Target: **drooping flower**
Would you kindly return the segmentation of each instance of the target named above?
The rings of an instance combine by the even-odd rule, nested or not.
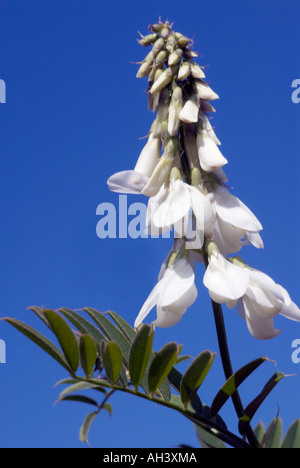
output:
[[[248,207],[229,191],[226,187],[220,185],[215,188],[214,192],[210,194],[215,216],[214,222],[211,227],[211,237],[216,243],[222,253],[226,255],[230,253],[238,252],[242,247],[249,242],[258,248],[263,248],[263,242],[260,236],[259,232],[263,229],[261,224],[257,218]]]
[[[171,179],[169,185],[164,185],[156,196],[151,198],[148,203],[146,223],[149,231],[154,234],[159,229],[170,229],[173,225],[178,236],[183,236],[187,234],[191,211],[193,213],[195,221],[195,231],[203,231],[206,224],[210,224],[213,213],[209,199],[197,188],[183,182],[181,178]],[[170,175],[179,170],[173,167]],[[202,244],[197,247],[201,248]]]
[[[197,145],[199,161],[201,167],[204,171],[209,172],[222,167],[228,163],[227,159],[223,156],[214,140],[209,136],[205,130],[197,133],[196,141]]]
[[[198,293],[194,282],[195,278],[193,266],[186,255],[176,260],[174,264],[167,265],[158,282],[151,292],[141,309],[135,321],[135,328],[139,326],[156,305],[157,318],[152,323],[156,326],[164,328],[173,326],[178,323],[188,308],[195,302]]]
[[[219,252],[215,243],[210,242],[209,248],[209,263],[204,276],[203,281],[209,292],[211,299],[215,302],[220,304],[225,303],[231,308],[236,304],[236,301],[244,295],[249,285],[249,273],[246,268],[242,268],[232,263],[223,257],[223,255]]]
[[[249,270],[249,285],[244,295],[237,301],[238,311],[241,317],[246,320],[247,326],[251,335],[258,339],[264,340],[276,337],[281,331],[274,328],[274,317],[279,314],[291,320],[300,322],[300,311],[296,304],[291,299],[287,291],[280,285],[276,283],[266,274],[258,270],[243,268]]]

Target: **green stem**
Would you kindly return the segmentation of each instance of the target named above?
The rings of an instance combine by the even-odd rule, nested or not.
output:
[[[216,303],[212,300],[212,305],[217,335],[221,357],[222,364],[226,381],[233,375],[233,370],[229,351],[224,320],[223,313],[221,305]],[[243,405],[238,391],[236,390],[232,396],[233,404],[238,418],[242,417],[244,413]],[[246,433],[249,443],[252,448],[259,448],[261,447],[250,425]],[[208,264],[208,260],[207,253],[203,252],[203,257],[207,269]]]
[[[109,388],[115,391],[119,391],[136,396],[172,409],[186,417],[194,423],[207,431],[212,435],[220,439],[234,448],[250,448],[246,441],[245,441],[234,434],[215,423],[189,410],[182,409],[168,401],[154,397],[149,396],[146,394],[127,387],[114,385],[112,388],[109,382],[103,380],[89,379],[83,378],[76,376],[76,380],[93,383],[93,385],[97,384],[104,387]],[[111,392],[109,394],[110,397]]]

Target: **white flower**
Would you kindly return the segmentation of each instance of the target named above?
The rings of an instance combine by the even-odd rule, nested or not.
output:
[[[218,94],[213,91],[206,83],[200,80],[195,82],[195,86],[198,97],[202,100],[214,100],[219,99],[219,98]]]
[[[242,268],[226,260],[219,252],[215,251],[210,255],[209,264],[205,273],[203,280],[204,285],[208,288],[211,299],[218,304],[225,303],[231,308],[236,304],[237,299],[241,298],[245,293],[249,284],[249,273],[247,268]]]
[[[281,331],[274,328],[274,317],[279,314],[284,316],[289,319],[300,322],[300,311],[296,304],[291,299],[287,291],[280,285],[276,283],[267,275],[260,271],[252,269],[244,268],[249,271],[249,284],[245,293],[238,301],[238,311],[241,317],[245,319],[251,335],[258,339],[270,339],[277,336]]]
[[[151,232],[155,233],[155,228],[170,229],[172,225],[181,236],[186,235],[189,220],[190,210],[194,213],[196,221],[196,230],[203,230],[206,224],[209,224],[213,214],[211,204],[208,198],[197,188],[185,183],[180,179],[171,180],[168,187],[163,186],[157,195],[149,200],[148,206],[146,223]]]
[[[166,180],[168,179],[175,155],[177,149],[172,141],[167,144],[165,152],[161,157],[157,158],[158,143],[154,141],[159,139],[154,137],[147,143],[151,143],[148,148],[140,157],[137,163],[135,170],[123,171],[115,174],[110,177],[107,182],[111,191],[122,193],[143,194],[150,197],[156,195]],[[138,172],[136,169],[137,168],[145,173]],[[148,155],[150,161],[146,160]]]
[[[262,225],[248,207],[232,194],[222,185],[216,187],[214,193],[210,194],[215,215],[215,219],[210,232],[211,237],[218,246],[220,251],[224,254],[234,253],[240,250],[244,244],[249,242],[258,248],[263,248],[263,242],[259,233],[262,229]]]
[[[228,163],[227,159],[223,156],[214,140],[204,131],[197,133],[196,141],[197,143],[199,161],[202,169],[207,172],[210,172],[223,166]]]
[[[157,317],[153,325],[160,327],[169,327],[178,323],[186,311],[195,301],[197,297],[197,290],[194,281],[195,279],[193,267],[186,258],[179,258],[175,263],[173,267],[167,267],[163,273],[161,278],[151,292],[140,311],[135,321],[135,329],[142,322],[156,305]]]

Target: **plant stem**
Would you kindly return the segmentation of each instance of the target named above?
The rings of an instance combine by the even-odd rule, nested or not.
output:
[[[232,376],[233,372],[229,350],[228,345],[226,334],[224,319],[221,305],[211,301],[212,303],[213,310],[217,334],[221,357],[224,373],[227,380]],[[242,417],[244,412],[243,404],[242,404],[240,396],[237,390],[233,393],[232,398],[233,404],[238,418]],[[249,443],[252,448],[260,448],[260,445],[250,425],[246,433]]]

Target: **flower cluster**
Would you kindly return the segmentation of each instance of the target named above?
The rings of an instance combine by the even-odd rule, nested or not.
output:
[[[114,192],[141,194],[149,197],[146,221],[147,232],[155,235],[174,228],[175,243],[162,267],[158,281],[139,313],[135,323],[136,328],[156,305],[157,319],[153,322],[155,326],[166,327],[175,325],[197,298],[194,261],[205,263],[207,267],[203,281],[213,301],[220,304],[225,303],[231,308],[237,304],[239,313],[246,321],[250,333],[257,338],[266,339],[274,337],[280,332],[274,328],[273,318],[279,313],[290,319],[300,321],[300,311],[290,298],[287,291],[262,272],[250,268],[236,257],[227,257],[241,250],[244,245],[251,244],[258,248],[264,248],[260,233],[262,225],[249,208],[229,190],[226,184],[228,180],[222,167],[229,162],[220,150],[221,143],[211,124],[211,116],[215,111],[212,102],[220,98],[205,81],[204,67],[198,65],[194,60],[199,55],[193,49],[193,41],[179,33],[172,31],[172,24],[160,22],[149,27],[151,33],[138,40],[143,47],[152,46],[151,50],[140,64],[137,74],[138,79],[148,77],[148,106],[155,114],[155,119],[150,129],[147,141],[133,170],[126,170],[112,175],[108,181],[109,188]]]

